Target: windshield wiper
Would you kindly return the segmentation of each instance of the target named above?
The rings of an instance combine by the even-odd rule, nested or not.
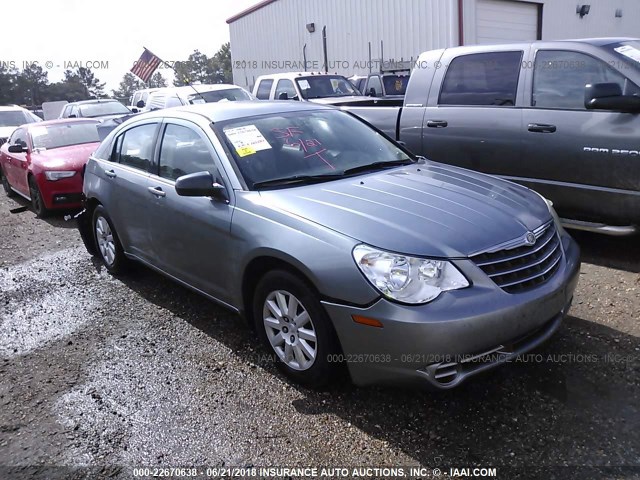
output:
[[[408,158],[406,159],[390,161],[383,161],[375,162],[370,164],[362,165],[344,170],[343,175],[349,175],[363,172],[381,170],[388,168],[405,165],[409,165],[415,163],[413,159]]]
[[[339,178],[343,178],[343,173],[338,173],[336,174],[303,175],[298,175],[256,182],[253,185],[254,188],[289,185],[294,184],[306,184],[323,182]]]

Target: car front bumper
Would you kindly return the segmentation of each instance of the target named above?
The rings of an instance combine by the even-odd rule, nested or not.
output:
[[[471,376],[512,360],[536,347],[553,335],[569,309],[579,276],[580,262],[579,246],[564,232],[562,238],[564,259],[558,271],[545,283],[527,292],[510,294],[500,289],[469,260],[454,261],[466,273],[471,272],[472,287],[461,290],[446,292],[429,304],[414,306],[397,304],[383,298],[364,308],[324,301],[323,305],[332,320],[344,354],[329,361],[346,361],[353,382],[358,385],[381,384],[425,385],[441,389],[453,388]],[[374,327],[354,322],[353,315],[378,320],[384,326]]]

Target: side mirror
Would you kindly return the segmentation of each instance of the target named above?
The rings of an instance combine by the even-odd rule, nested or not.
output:
[[[189,174],[179,177],[175,183],[175,188],[176,192],[179,196],[196,197],[208,196],[221,201],[228,201],[226,187],[216,181],[211,173],[206,171]]]
[[[278,100],[289,100],[289,98],[287,92],[281,92],[278,97]]]
[[[20,144],[12,144],[14,145],[9,145],[8,150],[8,152],[13,153],[24,153],[28,151],[27,147],[24,146]]]
[[[77,115],[75,114],[69,114],[68,118],[77,118]]]
[[[374,87],[371,87],[369,90],[367,95],[372,97],[376,97],[377,95],[377,93]]]
[[[143,100],[139,100],[136,104],[136,107],[139,108],[144,108],[145,106],[145,102]]]
[[[623,95],[621,86],[617,83],[599,83],[597,84],[587,84],[585,88],[585,108],[592,110],[605,110],[616,111],[626,113],[633,113],[640,112],[640,97],[629,95]]]
[[[139,112],[138,108],[134,107],[132,107],[131,110],[133,113],[139,113]]]

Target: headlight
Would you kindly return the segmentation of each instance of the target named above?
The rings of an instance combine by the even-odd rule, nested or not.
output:
[[[46,171],[44,176],[48,179],[46,180],[55,181],[60,179],[72,177],[77,172],[73,171]]]
[[[383,251],[364,245],[357,245],[353,251],[353,256],[359,268],[376,289],[388,298],[405,303],[416,304],[422,304],[434,300],[441,292],[469,287],[469,282],[449,261],[418,258]]]
[[[531,190],[535,193],[543,200],[544,200],[553,219],[557,229],[560,234],[564,234],[564,228],[563,228],[561,220],[557,214],[553,206],[553,202],[534,190]]]

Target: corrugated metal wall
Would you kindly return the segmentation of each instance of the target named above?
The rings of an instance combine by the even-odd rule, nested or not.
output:
[[[382,52],[380,42],[384,41],[384,61],[416,59],[422,51],[458,45],[458,0],[278,0],[229,24],[234,78],[235,84],[251,87],[258,75],[277,72],[303,70],[303,47],[305,43],[310,70],[321,70],[323,65],[322,28],[327,25],[327,43],[329,71],[347,75],[368,73],[370,65],[377,72]],[[543,4],[542,40],[606,36],[627,36],[640,37],[640,0],[528,0],[529,3]],[[464,44],[474,44],[477,40],[477,0],[463,0]],[[588,3],[591,7],[590,13],[581,19],[576,13],[576,4]],[[310,23],[315,23],[315,32],[309,33],[305,27]],[[620,8],[623,17],[616,18],[615,13]],[[369,41],[373,64],[369,64]]]
[[[580,0],[576,1],[560,0],[546,0],[543,9],[543,40],[550,40],[572,38],[617,36],[622,37],[640,37],[640,0]],[[577,4],[590,4],[590,13],[582,18],[576,12]],[[622,12],[622,17],[616,18],[615,13],[619,8]]]
[[[381,53],[381,40],[384,46],[384,61],[415,58],[421,51],[457,44],[457,0],[278,0],[230,24],[230,37],[233,63],[234,83],[244,86],[252,86],[256,77],[262,74],[298,70],[286,67],[285,61],[302,63],[305,43],[310,70],[320,70],[323,64],[322,27],[327,25],[327,51],[330,71],[348,75],[369,72],[369,42],[371,42],[372,70],[377,71]],[[309,33],[305,27],[310,23],[315,23],[315,33]]]

